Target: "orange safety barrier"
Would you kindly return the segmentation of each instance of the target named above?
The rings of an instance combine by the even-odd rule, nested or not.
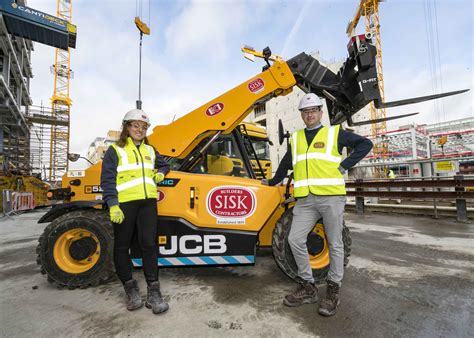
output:
[[[12,195],[12,209],[14,212],[19,211],[29,210],[35,208],[35,203],[34,199],[33,194],[32,192],[13,192]]]

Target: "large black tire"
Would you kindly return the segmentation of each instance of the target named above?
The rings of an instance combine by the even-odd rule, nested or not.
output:
[[[40,266],[42,274],[47,274],[48,281],[59,287],[66,287],[70,289],[85,288],[105,283],[115,277],[112,258],[113,254],[113,228],[107,214],[100,210],[91,209],[70,212],[52,221],[45,229],[39,239],[39,243],[36,250],[37,256],[37,262]]]
[[[297,268],[291,249],[288,243],[288,237],[291,227],[293,216],[293,208],[290,208],[284,212],[278,221],[273,231],[272,246],[274,258],[279,268],[288,276],[293,280],[298,281]],[[344,257],[344,265],[346,266],[348,263],[351,251],[352,239],[348,228],[344,222],[343,227]],[[329,269],[329,263],[322,267],[312,269],[314,278],[316,283],[322,283],[326,281]],[[323,233],[320,239],[324,241],[324,250],[328,250],[328,245],[324,233]],[[321,224],[321,220],[316,223]],[[310,254],[310,258],[315,257]]]

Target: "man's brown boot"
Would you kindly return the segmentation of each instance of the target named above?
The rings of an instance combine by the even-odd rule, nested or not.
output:
[[[314,283],[311,283],[307,281],[303,281],[298,284],[297,288],[292,294],[286,295],[283,302],[286,306],[295,307],[303,304],[316,303],[318,300],[318,292],[317,288]]]
[[[319,309],[319,314],[323,316],[331,316],[335,314],[337,307],[340,303],[339,292],[339,285],[332,281],[328,280],[327,285],[327,289],[326,298],[321,301]]]

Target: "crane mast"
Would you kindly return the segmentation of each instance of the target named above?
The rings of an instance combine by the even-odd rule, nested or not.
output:
[[[383,0],[361,0],[357,9],[354,17],[348,26],[346,32],[350,38],[355,33],[355,29],[361,17],[365,17],[365,30],[366,34],[370,34],[375,43],[376,51],[376,66],[379,90],[380,94],[381,102],[385,102],[383,69],[382,58],[382,51],[380,31],[379,3]],[[373,100],[370,104],[370,116],[371,120],[376,121],[371,124],[371,133],[373,138],[374,146],[373,151],[374,159],[385,161],[388,155],[388,142],[384,140],[387,129],[385,120],[386,116],[385,108],[376,108]],[[385,177],[385,167],[375,166],[375,177]]]
[[[60,182],[61,178],[68,170],[68,158],[70,139],[70,109],[71,105],[70,92],[70,81],[71,77],[70,62],[70,47],[66,50],[56,48],[55,53],[55,62],[51,69],[54,75],[54,84],[53,95],[51,99],[53,120],[59,121],[51,126],[50,156],[49,179],[50,183]],[[57,17],[58,17],[70,23],[72,18],[72,0],[57,0]]]

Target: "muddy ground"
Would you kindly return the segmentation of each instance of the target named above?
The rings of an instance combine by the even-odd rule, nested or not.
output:
[[[36,264],[35,247],[45,225],[35,223],[45,211],[36,211],[31,213],[0,219],[0,336],[12,337],[50,336],[253,336],[353,336],[376,337],[397,336],[428,337],[439,336],[462,337],[474,336],[473,302],[474,298],[474,225],[446,219],[442,220],[420,217],[391,216],[386,214],[346,215],[346,221],[352,233],[353,248],[341,293],[342,302],[336,316],[329,318],[320,317],[317,313],[317,305],[305,305],[298,308],[287,308],[282,303],[282,298],[295,287],[294,283],[282,274],[274,262],[270,250],[259,250],[256,267],[182,269],[169,269],[161,272],[162,290],[170,304],[170,311],[158,317],[145,308],[132,312],[125,311],[122,287],[117,281],[94,288],[82,290],[60,290],[48,283]],[[136,270],[135,274],[144,292],[145,284],[141,270]],[[324,287],[320,287],[320,295],[324,296]]]

